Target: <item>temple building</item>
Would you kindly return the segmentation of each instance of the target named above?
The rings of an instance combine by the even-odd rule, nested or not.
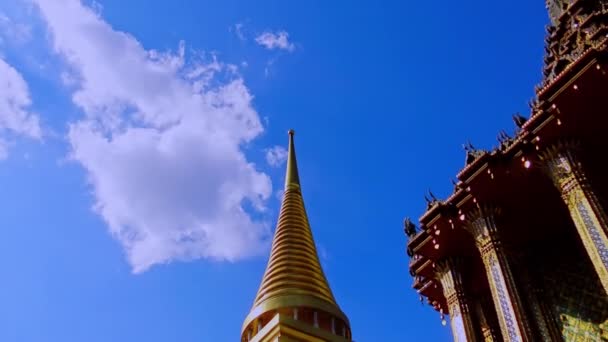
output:
[[[345,342],[352,341],[349,320],[337,304],[320,264],[304,205],[297,166],[294,142],[294,131],[290,129],[286,177],[284,193],[277,225],[273,239],[269,261],[251,311],[243,323],[241,334],[241,342],[294,342],[298,341],[323,342]]]
[[[466,145],[465,167],[456,175],[453,194],[441,201],[430,193],[427,197],[427,210],[419,219],[419,229],[410,219],[405,220],[410,272],[414,279],[413,286],[422,301],[428,304],[450,323],[455,341],[608,341],[608,163],[606,159],[608,146],[608,0],[554,0],[547,3],[551,20],[547,28],[543,81],[538,87],[528,116],[514,115],[515,131],[511,135],[503,131],[498,135],[498,146],[490,150],[478,150],[470,144]]]

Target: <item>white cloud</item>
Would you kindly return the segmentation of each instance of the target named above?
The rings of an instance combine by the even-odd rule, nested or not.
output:
[[[322,262],[326,262],[325,263],[330,260],[330,256],[327,250],[322,243],[317,243],[316,245],[318,252],[320,258]]]
[[[244,31],[244,24],[242,23],[237,23],[232,26],[230,26],[229,31],[234,33],[239,39],[239,40],[243,41],[247,40]]]
[[[31,102],[28,86],[20,73],[0,57],[0,159],[6,158],[8,154],[9,136],[22,136],[37,139],[41,138],[41,129],[38,116],[29,109]]]
[[[263,213],[265,202],[272,193],[270,178],[247,160],[243,150],[244,145],[261,134],[263,129],[259,116],[252,106],[252,96],[233,66],[225,65],[214,58],[209,62],[187,60],[183,42],[175,52],[162,52],[145,49],[132,35],[115,30],[92,9],[83,5],[77,0],[35,0],[52,36],[54,50],[66,60],[69,69],[75,73],[73,102],[86,113],[85,118],[71,124],[68,136],[71,147],[71,157],[85,168],[95,199],[95,209],[107,223],[111,233],[123,245],[134,272],[141,272],[155,264],[202,258],[233,260],[261,253],[267,246],[270,231],[266,223],[255,219],[243,208],[247,206]]]
[[[20,22],[16,22],[10,18],[4,13],[0,12],[0,45],[6,40],[17,43],[21,44],[26,42],[30,40],[32,35],[31,31],[31,27],[25,24]]]
[[[60,78],[62,82],[65,86],[71,86],[76,85],[78,84],[78,80],[76,79],[74,75],[69,72],[65,71],[64,71],[60,74]]]
[[[279,31],[275,33],[268,31],[261,34],[254,39],[260,45],[270,50],[278,49],[287,51],[291,52],[295,50],[295,45],[289,41],[289,34],[285,31]]]
[[[270,58],[266,63],[264,70],[264,75],[265,77],[269,77],[271,75],[273,68],[274,65],[277,59],[275,58]]]
[[[276,198],[280,203],[283,199],[284,191],[285,190],[281,188],[275,191],[275,196]]]
[[[281,166],[286,160],[287,158],[287,151],[284,147],[280,146],[275,146],[266,150],[266,160],[269,165],[275,167]]]

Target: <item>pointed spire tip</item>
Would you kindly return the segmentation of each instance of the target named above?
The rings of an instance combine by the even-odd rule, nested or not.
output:
[[[285,190],[292,188],[295,189],[299,189],[300,185],[298,172],[295,151],[294,140],[295,130],[291,129],[288,131],[289,137],[288,156],[287,160],[286,181],[285,186]]]

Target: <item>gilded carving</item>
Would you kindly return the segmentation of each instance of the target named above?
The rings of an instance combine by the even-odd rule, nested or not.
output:
[[[551,82],[570,65],[581,58],[590,49],[600,49],[606,40],[606,36],[600,32],[604,27],[608,14],[605,1],[578,1],[582,4],[571,11],[565,11],[566,7],[574,1],[566,0],[549,0],[548,5],[552,23],[547,30],[545,54],[544,81],[545,86]]]

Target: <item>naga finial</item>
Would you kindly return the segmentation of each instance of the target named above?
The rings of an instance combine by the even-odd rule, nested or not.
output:
[[[512,117],[515,124],[520,130],[527,121],[527,119],[518,112],[514,114],[513,115]]]
[[[416,235],[417,231],[417,229],[415,225],[408,216],[404,220],[404,231],[406,235],[410,238]]]

